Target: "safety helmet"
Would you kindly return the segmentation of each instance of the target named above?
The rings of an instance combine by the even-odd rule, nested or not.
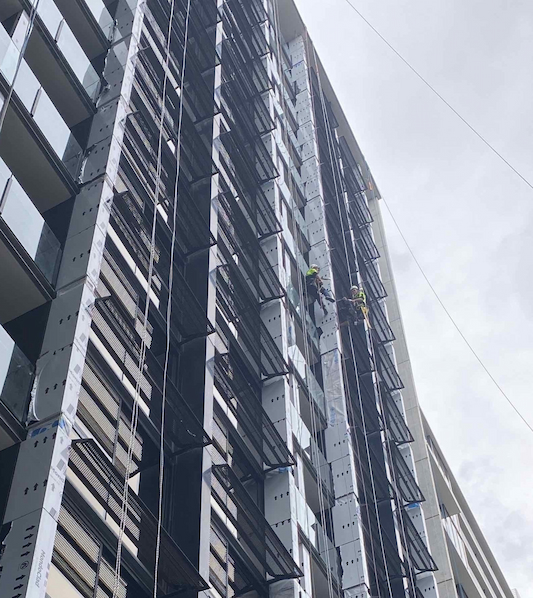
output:
[[[353,285],[350,290],[353,292],[357,292],[359,291],[359,287],[357,285]]]
[[[320,269],[319,265],[315,264],[312,264],[311,267],[311,269],[315,269],[319,271],[320,271]]]

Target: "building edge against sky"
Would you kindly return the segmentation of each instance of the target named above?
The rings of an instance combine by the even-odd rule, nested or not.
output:
[[[0,5],[0,94],[4,99],[15,84],[0,141],[0,275],[9,291],[0,298],[2,392],[0,396],[0,596],[11,598],[147,598],[153,595],[155,562],[158,558],[157,596],[265,597],[514,598],[441,453],[418,404],[380,212],[378,189],[292,0],[40,0],[28,45],[23,42],[33,8],[30,0],[8,0]],[[362,284],[369,300],[370,320],[342,326],[333,303],[308,305],[305,274],[314,262],[337,299],[349,295],[351,284]],[[16,63],[22,47],[27,50],[15,80]]]
[[[374,240],[380,253],[378,261],[382,280],[387,293],[385,301],[389,321],[395,337],[393,343],[397,367],[404,386],[402,390],[405,419],[414,438],[412,446],[417,480],[426,499],[422,507],[430,551],[438,567],[435,575],[439,596],[447,597],[496,596],[507,596],[518,595],[517,590],[511,590],[500,569],[442,454],[419,404],[400,309],[381,211],[379,190],[326,74],[321,65],[324,90],[333,107],[339,127],[338,132],[349,140],[351,149],[368,183],[367,197],[370,210],[374,218],[373,229]],[[292,0],[278,0],[286,20],[281,27],[286,38],[307,34],[305,24]]]

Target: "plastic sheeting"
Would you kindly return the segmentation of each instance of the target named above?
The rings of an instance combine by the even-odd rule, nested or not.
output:
[[[344,589],[344,598],[371,598],[368,588],[364,585],[360,585],[360,586]]]
[[[269,589],[270,589],[269,594],[270,598],[297,598],[301,590],[296,580],[292,579],[287,580],[283,580],[270,584]]]
[[[324,390],[329,426],[335,426],[347,421],[346,405],[345,403],[342,370],[341,355],[338,349],[335,349],[323,355],[322,356],[322,365],[324,385]]]

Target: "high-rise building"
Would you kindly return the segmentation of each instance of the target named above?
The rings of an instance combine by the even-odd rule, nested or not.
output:
[[[353,598],[513,598],[511,593],[418,407],[379,210],[379,191],[292,0],[3,0],[0,4],[0,274],[0,383],[0,598],[140,598],[202,595],[206,597]]]

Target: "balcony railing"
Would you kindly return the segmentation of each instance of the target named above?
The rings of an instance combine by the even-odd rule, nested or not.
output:
[[[437,567],[424,542],[418,533],[408,514],[403,511],[402,516],[403,526],[407,542],[401,533],[402,542],[408,553],[411,565],[419,572],[437,571]]]
[[[26,415],[30,398],[30,394],[34,378],[35,368],[26,357],[22,351],[11,338],[5,330],[0,325],[0,399],[9,409],[14,416],[22,423],[24,422]]]
[[[269,582],[300,577],[302,573],[252,498],[228,465],[216,465],[212,467],[213,476],[212,483],[213,496],[231,524],[237,530],[237,539],[245,550],[256,569],[263,576],[265,581]]]
[[[87,92],[91,99],[95,99],[99,86],[99,78],[98,74],[80,45],[76,37],[64,19],[62,14],[53,2],[48,1],[39,3],[37,9],[37,13],[41,19],[52,38],[70,66],[78,79]],[[90,4],[92,3],[94,10],[98,10],[98,0],[90,0]]]
[[[394,442],[398,445],[413,442],[413,437],[398,407],[395,402],[393,397],[383,385],[381,385],[381,391],[383,399],[384,415],[388,429]]]
[[[72,135],[70,130],[27,63],[23,59],[16,79],[14,89],[18,97],[42,132],[48,142],[61,160],[63,160],[73,176],[77,176],[82,152],[81,147]],[[0,71],[9,84],[13,83],[19,51],[3,27],[0,27],[0,48],[4,48],[3,59],[0,63]]]
[[[386,385],[389,391],[399,390],[403,388],[403,384],[400,378],[395,365],[391,357],[384,346],[380,344],[373,344],[376,352],[375,359],[376,357],[377,366],[381,379]]]
[[[404,458],[395,444],[389,442],[388,444],[392,458],[392,464],[395,470],[394,474],[396,479],[398,490],[401,500],[406,504],[422,503],[425,499],[419,487]]]
[[[59,242],[35,206],[16,179],[12,176],[4,162],[0,159],[0,216],[50,283],[54,282],[61,250]]]
[[[268,471],[276,468],[288,466],[294,464],[294,459],[283,440],[263,408],[259,396],[260,389],[256,394],[240,367],[236,358],[232,358],[228,355],[221,355],[217,353],[215,360],[215,383],[218,389],[238,423],[241,435],[259,464],[262,470]]]

